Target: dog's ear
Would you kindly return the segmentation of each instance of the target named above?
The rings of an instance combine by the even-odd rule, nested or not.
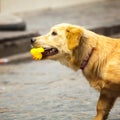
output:
[[[66,37],[68,44],[68,49],[72,50],[78,46],[81,38],[83,34],[83,29],[80,28],[76,26],[68,26],[66,30]]]

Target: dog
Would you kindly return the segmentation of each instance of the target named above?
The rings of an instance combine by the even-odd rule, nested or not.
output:
[[[94,120],[106,120],[108,117],[109,113],[115,102],[118,97],[120,97],[120,39],[115,39],[101,35],[97,34],[82,27],[75,25],[68,24],[64,23],[56,25],[52,27],[49,33],[45,35],[32,38],[31,41],[32,46],[36,48],[40,47],[44,47],[45,51],[43,54],[43,59],[48,59],[57,60],[76,71],[80,69],[82,70],[82,72],[92,87],[93,87],[100,92],[100,94],[97,105],[97,114]]]

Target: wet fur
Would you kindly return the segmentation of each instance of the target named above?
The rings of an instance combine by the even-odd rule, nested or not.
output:
[[[60,51],[59,54],[50,58],[51,59],[59,60],[59,61],[75,70],[76,70],[80,69],[80,65],[81,65],[83,61],[89,54],[92,49],[94,49],[92,54],[88,62],[88,63],[82,71],[85,76],[90,84],[90,85],[96,89],[100,92],[100,96],[98,100],[97,109],[97,114],[94,120],[106,120],[111,109],[115,101],[120,95],[120,39],[115,39],[96,34],[96,33],[90,31],[78,26],[67,24],[60,24],[55,26],[54,26],[48,34],[44,36],[38,37],[37,36],[36,41],[34,44],[35,47],[45,46],[56,47]],[[57,36],[51,36],[52,31],[57,31]]]

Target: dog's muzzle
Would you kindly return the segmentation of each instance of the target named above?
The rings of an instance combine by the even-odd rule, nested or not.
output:
[[[35,38],[31,38],[31,44],[34,44],[36,40]]]

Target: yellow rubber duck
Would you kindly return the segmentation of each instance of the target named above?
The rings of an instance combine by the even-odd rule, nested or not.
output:
[[[41,48],[32,48],[30,51],[30,52],[33,57],[33,59],[37,60],[41,60],[42,58],[42,53],[45,51],[44,48],[40,47]]]

